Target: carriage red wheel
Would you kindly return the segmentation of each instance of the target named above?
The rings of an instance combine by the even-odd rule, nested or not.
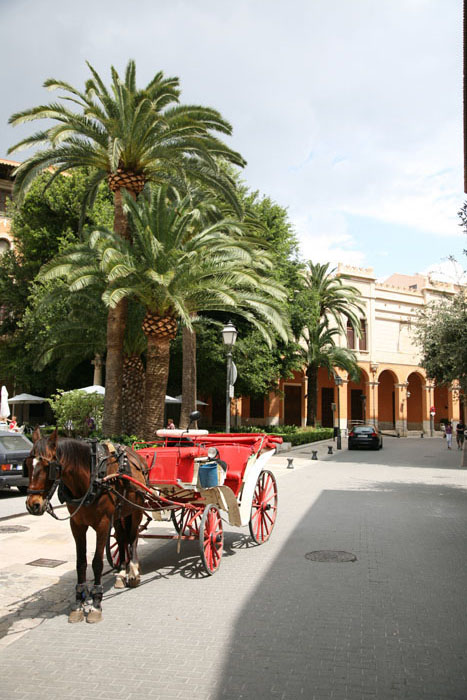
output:
[[[212,575],[218,570],[221,560],[223,544],[223,528],[220,513],[217,507],[211,504],[206,507],[201,519],[199,536],[200,544],[200,553],[203,564],[208,574]]]
[[[195,537],[199,537],[199,529],[201,517],[202,514],[199,508],[191,508],[189,507],[171,510],[171,518],[174,526],[178,534],[182,531],[182,535],[190,535]]]
[[[118,545],[115,534],[115,530],[112,524],[110,528],[106,545],[106,554],[107,560],[110,566],[114,569],[119,570],[120,568],[120,558]]]
[[[268,540],[274,527],[277,513],[277,505],[278,501],[277,488],[277,483],[273,473],[267,470],[263,470],[260,474],[256,483],[253,497],[249,527],[252,539],[258,544],[262,544]]]

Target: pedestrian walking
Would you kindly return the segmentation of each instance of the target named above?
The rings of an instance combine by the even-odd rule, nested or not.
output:
[[[453,431],[451,422],[448,422],[445,427],[445,433],[447,445],[447,449],[451,449],[452,443],[452,433]]]
[[[457,425],[456,428],[456,438],[458,450],[459,450],[463,449],[465,434],[466,427],[462,420],[460,420]]]

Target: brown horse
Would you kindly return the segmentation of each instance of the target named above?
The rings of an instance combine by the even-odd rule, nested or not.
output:
[[[129,448],[114,447],[104,442],[105,450],[95,459],[89,443],[69,438],[58,438],[57,430],[46,440],[37,428],[33,435],[33,448],[25,463],[25,469],[29,477],[28,497],[26,503],[27,510],[34,515],[42,515],[46,510],[54,515],[50,501],[57,486],[60,499],[66,501],[72,533],[75,539],[77,563],[76,605],[68,617],[70,623],[84,620],[87,594],[86,579],[86,534],[89,526],[96,530],[96,548],[92,562],[94,584],[91,590],[92,606],[86,617],[87,622],[93,623],[101,621],[103,588],[101,584],[104,550],[112,522],[114,523],[121,567],[116,576],[115,587],[123,588],[127,582],[130,587],[136,587],[141,581],[137,553],[137,536],[143,512],[137,506],[142,504],[143,498],[137,488],[118,478],[118,473],[125,473],[145,484],[145,465],[138,455]],[[102,483],[102,478],[115,473],[115,478]]]

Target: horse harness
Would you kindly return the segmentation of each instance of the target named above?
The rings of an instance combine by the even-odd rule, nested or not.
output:
[[[61,503],[73,504],[79,506],[69,517],[73,517],[82,506],[88,506],[95,502],[103,493],[109,491],[118,496],[118,492],[111,488],[109,483],[103,481],[107,477],[108,461],[114,457],[118,465],[118,471],[113,475],[116,479],[121,475],[131,475],[131,468],[127,453],[122,445],[116,445],[108,441],[100,443],[95,439],[90,439],[90,446],[90,486],[82,498],[75,498],[68,487],[62,482],[61,477],[62,466],[56,458],[48,462],[48,477],[53,483],[45,498],[47,502],[46,511],[56,519],[59,519],[54,512],[51,500],[56,490],[58,489],[57,495]],[[48,489],[28,489],[27,494],[44,494]],[[134,466],[143,473],[146,480],[146,471],[137,465]],[[25,472],[25,463],[23,463],[23,475]],[[40,458],[46,462],[45,458]]]

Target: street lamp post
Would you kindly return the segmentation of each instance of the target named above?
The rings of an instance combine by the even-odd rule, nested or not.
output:
[[[230,434],[231,408],[231,399],[233,395],[232,368],[232,348],[236,341],[237,335],[237,330],[230,320],[222,331],[223,342],[227,349],[227,366],[226,389],[226,425],[225,432]]]
[[[334,376],[335,383],[337,387],[337,444],[336,446],[339,451],[341,448],[341,438],[340,415],[340,388],[343,384],[343,379],[336,374]]]

